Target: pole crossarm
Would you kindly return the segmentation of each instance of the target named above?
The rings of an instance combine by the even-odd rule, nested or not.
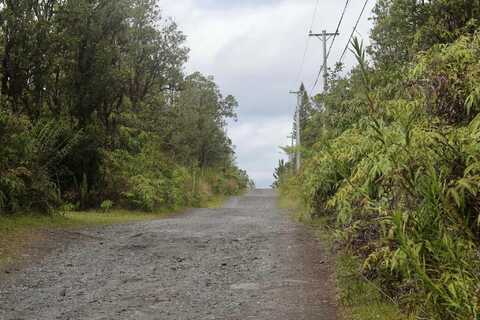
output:
[[[328,67],[327,62],[330,51],[327,54],[327,42],[330,36],[331,37],[335,37],[337,36],[341,34],[337,31],[333,33],[329,33],[325,30],[323,30],[322,33],[314,33],[310,30],[309,35],[311,37],[316,37],[320,39],[322,41],[323,45],[323,63],[314,86],[315,87],[322,72],[323,71],[324,92],[328,92]],[[333,41],[335,41],[335,38],[334,39]],[[333,42],[332,43],[333,46]]]
[[[308,35],[312,37],[319,37],[325,35],[322,33],[312,33],[310,30],[310,33]],[[325,33],[326,36],[338,36],[341,34],[338,32],[334,33]]]

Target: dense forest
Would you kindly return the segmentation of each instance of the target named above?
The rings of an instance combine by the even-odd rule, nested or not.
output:
[[[235,119],[237,103],[234,97],[222,95],[213,78],[199,73],[185,74],[184,68],[188,55],[184,36],[175,23],[163,17],[155,0],[0,0],[0,215],[26,212],[51,213],[62,208],[81,210],[113,205],[125,208],[151,211],[161,208],[175,208],[199,204],[213,195],[237,193],[248,186],[249,180],[245,172],[236,167],[233,146],[225,131],[227,121]]]
[[[293,164],[283,161],[277,169],[275,183],[283,195],[300,198],[306,210],[306,218],[321,217],[335,230],[337,242],[361,261],[361,272],[365,278],[378,284],[382,293],[401,305],[405,313],[413,313],[420,319],[480,319],[480,30],[480,0],[378,0],[373,11],[373,28],[371,32],[371,45],[366,47],[359,38],[352,41],[351,50],[357,56],[358,65],[346,75],[341,64],[330,70],[329,90],[310,101],[306,92],[302,112],[302,153],[305,161],[298,175],[293,172]]]

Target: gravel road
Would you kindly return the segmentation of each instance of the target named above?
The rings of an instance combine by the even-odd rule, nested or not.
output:
[[[245,196],[233,198],[221,209],[196,209],[168,219],[79,231],[76,238],[60,242],[49,255],[15,272],[0,276],[0,320],[38,319],[42,320],[65,319],[136,319],[182,320],[220,319],[331,320],[336,318],[335,294],[331,277],[331,270],[319,244],[308,229],[291,221],[286,214],[276,207],[276,194],[270,190],[256,190]]]

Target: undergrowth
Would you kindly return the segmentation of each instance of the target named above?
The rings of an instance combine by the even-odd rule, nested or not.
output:
[[[303,150],[305,162],[300,172],[294,173],[292,163],[280,164],[277,184],[283,193],[294,194],[304,209],[300,212],[302,220],[325,218],[333,231],[338,248],[352,257],[339,265],[358,265],[359,282],[373,283],[387,299],[396,303],[403,312],[421,319],[444,320],[480,320],[480,90],[480,33],[459,37],[454,43],[437,45],[417,54],[410,64],[397,66],[397,72],[376,69],[369,61],[362,43],[355,38],[352,47],[359,64],[348,77],[332,80],[330,92],[319,100],[327,106],[307,123],[307,129],[321,128],[313,143]]]
[[[279,200],[279,206],[287,210],[292,218],[307,225],[312,228],[315,234],[330,250],[334,261],[336,285],[338,292],[338,298],[341,305],[340,312],[344,320],[410,320],[414,318],[403,315],[397,303],[391,300],[381,292],[380,286],[374,282],[369,281],[361,274],[361,261],[356,257],[354,253],[348,250],[339,248],[335,234],[335,227],[330,218],[324,217],[310,217],[298,194],[298,190],[294,189],[289,185],[283,184],[279,191],[280,195]]]

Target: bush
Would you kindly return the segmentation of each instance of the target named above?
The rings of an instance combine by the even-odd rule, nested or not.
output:
[[[113,201],[109,200],[106,200],[101,203],[100,207],[102,211],[102,212],[106,213],[110,212],[113,207],[114,204]]]
[[[2,145],[2,151],[0,154],[0,213],[11,213],[21,211],[30,211],[51,212],[60,202],[56,185],[53,183],[48,170],[48,164],[43,156],[42,149],[49,138],[37,135],[38,131],[47,126],[47,125],[39,123],[35,128],[26,118],[20,117],[16,117],[5,111],[0,110],[0,145]]]
[[[430,50],[420,54],[416,62],[397,84],[399,88],[393,93],[386,89],[384,84],[376,81],[375,71],[369,70],[360,45],[355,43],[360,66],[354,73],[361,74],[364,82],[350,87],[363,95],[363,100],[358,101],[358,94],[351,94],[351,102],[341,101],[344,106],[353,103],[362,104],[355,109],[365,110],[363,115],[338,132],[339,127],[327,128],[335,134],[327,135],[322,143],[311,148],[302,175],[296,179],[286,179],[283,183],[300,183],[304,201],[312,215],[335,215],[339,239],[345,248],[354,252],[363,261],[363,274],[381,283],[385,292],[416,309],[421,316],[431,319],[478,319],[480,312],[479,296],[480,288],[480,201],[480,110],[478,89],[480,85],[480,36],[464,37],[450,45],[435,46]],[[330,95],[337,94],[333,88]]]
[[[152,211],[160,209],[173,209],[188,206],[200,206],[215,195],[232,195],[237,194],[248,187],[249,180],[246,173],[235,168],[211,168],[202,170],[195,167],[188,169],[174,163],[155,146],[155,142],[149,142],[137,153],[131,153],[125,150],[105,151],[103,156],[105,160],[102,169],[102,176],[104,177],[102,197],[114,200],[116,204],[133,209]]]

